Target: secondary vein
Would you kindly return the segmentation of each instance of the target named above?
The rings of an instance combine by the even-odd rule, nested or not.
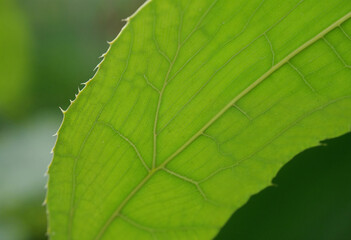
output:
[[[240,99],[251,91],[262,82],[269,76],[285,64],[295,56],[302,51],[317,41],[325,36],[325,35],[351,17],[351,12],[350,12],[326,28],[314,37],[309,40],[296,49],[267,71],[259,78],[235,97],[211,119],[194,135],[191,138],[169,157],[163,162],[162,166],[166,166],[171,160],[181,152],[188,146],[197,138],[210,126],[220,117],[233,105]]]

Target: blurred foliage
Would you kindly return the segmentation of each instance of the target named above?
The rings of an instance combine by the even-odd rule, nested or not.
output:
[[[46,178],[44,175],[51,158],[50,150],[54,144],[55,138],[52,136],[55,132],[59,124],[59,116],[48,113],[43,113],[33,118],[26,121],[19,126],[14,126],[2,131],[0,137],[0,235],[0,239],[10,240],[41,239],[45,238],[46,224],[45,209],[42,204],[44,200]]]
[[[124,24],[121,19],[130,15],[143,0],[103,0],[99,1],[93,0],[64,0],[48,1],[34,0],[30,1],[22,0],[21,5],[26,12],[27,16],[27,20],[32,28],[34,37],[33,56],[33,82],[31,86],[31,91],[33,99],[33,110],[60,106],[65,109],[69,104],[69,99],[73,99],[79,85],[93,76],[93,70],[100,60],[97,58],[108,49],[107,40],[112,40],[116,35]]]
[[[42,240],[46,239],[46,214],[43,206],[41,203],[43,199],[38,197],[32,199],[28,198],[23,200],[23,202],[18,202],[16,206],[8,206],[0,212],[0,233],[1,239],[12,240]]]
[[[93,70],[100,60],[97,58],[108,49],[107,40],[113,40],[124,24],[122,20],[133,13],[144,0],[77,0],[73,1],[67,0],[56,0],[50,1],[34,0],[30,1],[22,0],[1,0],[0,5],[0,65],[3,72],[0,83],[0,122],[18,120],[36,112],[57,107],[67,108],[69,104],[69,99],[73,99],[79,85],[93,76]]]
[[[29,28],[21,11],[16,6],[13,0],[0,0],[0,67],[1,71],[0,84],[0,119],[5,117],[16,118],[25,114],[29,107],[28,96],[28,90],[30,77],[30,70],[29,47],[31,41],[30,37]]]

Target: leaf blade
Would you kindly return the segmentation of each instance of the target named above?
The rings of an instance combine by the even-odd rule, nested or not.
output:
[[[95,213],[98,224],[94,224],[95,233],[87,233],[86,237],[94,235],[95,239],[112,237],[116,234],[135,234],[123,229],[122,224],[127,230],[126,224],[145,231],[137,233],[151,237],[167,236],[180,237],[201,236],[205,238],[215,235],[219,228],[236,208],[245,202],[250,195],[270,184],[270,180],[284,162],[303,149],[318,144],[317,135],[322,139],[348,131],[350,116],[334,109],[340,108],[344,110],[350,108],[349,89],[336,92],[337,97],[324,99],[304,89],[306,82],[298,61],[292,58],[304,50],[314,53],[321,48],[320,39],[350,17],[349,9],[340,9],[337,14],[346,13],[326,26],[310,39],[300,43],[296,49],[282,57],[279,50],[273,55],[277,40],[267,35],[282,23],[291,24],[290,14],[300,8],[301,13],[308,7],[301,8],[304,1],[296,1],[287,8],[287,13],[268,21],[270,27],[261,34],[254,31],[253,37],[240,38],[239,34],[249,32],[249,23],[264,10],[264,1],[258,2],[247,18],[243,15],[244,27],[231,39],[232,45],[221,35],[215,36],[225,45],[217,56],[207,55],[214,66],[212,72],[206,70],[198,58],[201,53],[191,45],[182,43],[193,39],[201,28],[212,27],[208,22],[214,20],[212,11],[218,13],[228,8],[227,13],[234,9],[230,1],[220,4],[216,1],[204,3],[200,1],[188,6],[194,9],[198,6],[203,7],[190,29],[184,30],[182,23],[186,18],[185,7],[165,1],[161,2],[154,1],[150,3],[132,19],[116,42],[116,49],[112,48],[95,79],[90,82],[84,93],[70,109],[71,114],[84,110],[84,117],[78,116],[74,120],[91,126],[88,132],[69,142],[82,142],[77,155],[64,144],[64,135],[69,136],[63,129],[55,149],[55,159],[53,163],[58,162],[60,148],[74,159],[71,175],[72,189],[68,224],[63,221],[56,226],[67,226],[67,238],[79,237],[85,227],[80,219],[87,219],[90,213]],[[278,159],[259,161],[252,159],[257,152],[264,151],[293,128],[298,134],[302,132],[298,125],[302,122],[310,127],[308,120],[317,114],[322,119],[330,119],[332,123],[339,123],[330,131],[305,133],[306,140],[293,135],[294,141],[302,141],[301,145],[280,154],[284,161]],[[156,44],[157,35],[154,17],[155,12],[175,21],[164,21],[162,30],[169,33],[163,39],[173,37],[175,45],[167,48],[167,53],[162,50],[166,41]],[[288,106],[298,98],[314,101],[308,106],[301,106],[291,116],[281,117],[276,112],[283,112],[282,101]],[[203,70],[190,83],[189,91],[174,80],[187,80],[185,73],[193,75],[197,72],[187,69],[194,66]],[[271,91],[280,88],[278,79],[290,78],[295,72],[295,81],[286,85],[278,96]],[[88,200],[102,205],[100,212],[93,210],[91,204],[75,200],[91,190]],[[90,96],[100,96],[102,107],[88,110],[83,104],[91,104]],[[271,134],[262,133],[262,125],[272,125],[272,120],[280,120],[283,124],[277,124]],[[111,125],[114,133],[118,132],[128,140],[125,146],[102,125]],[[227,192],[233,187],[240,190],[238,184],[243,182],[248,184],[241,192],[240,198]],[[144,167],[132,159],[138,160],[132,146],[137,146],[145,163]],[[208,94],[216,103],[217,112],[204,101],[204,94]],[[223,127],[231,127],[231,122],[238,123],[240,129],[228,130],[232,136],[225,136]],[[233,60],[245,66],[242,71],[232,74]],[[349,86],[347,81],[348,72],[343,69],[341,81],[337,86]],[[145,53],[143,41],[150,39],[156,46]],[[338,106],[331,111],[341,119],[333,118],[322,112],[330,109],[334,104]],[[248,56],[268,56],[261,61],[251,63]],[[163,210],[161,202],[173,202],[173,209]],[[257,130],[261,133],[263,140],[252,143]],[[108,182],[107,195],[97,188]],[[150,57],[155,65],[139,64]],[[125,174],[134,177],[132,184],[126,182]],[[273,99],[273,104],[264,98],[270,95],[281,100]],[[210,36],[210,44],[200,49],[215,48]],[[168,190],[167,186],[177,187],[178,194]],[[113,158],[119,159],[119,169],[115,169]],[[266,106],[258,105],[256,98],[263,99]],[[98,155],[88,149],[97,145]],[[187,59],[184,55],[189,48],[192,57]],[[123,182],[124,187],[112,184],[117,180]],[[259,67],[257,74],[247,67]],[[140,97],[147,97],[149,102],[140,102]],[[104,141],[109,141],[110,150],[104,146]],[[259,166],[265,169],[265,173],[257,172]],[[187,219],[179,212],[185,208]],[[305,48],[318,43],[314,50]],[[231,80],[229,73],[240,79]],[[114,68],[120,62],[121,66],[117,72]],[[222,74],[223,81],[218,80],[217,74]],[[195,158],[187,155],[194,154],[202,155]],[[141,222],[151,224],[141,228]],[[244,147],[242,141],[253,145]],[[159,8],[168,9],[165,15]],[[190,62],[196,58],[198,66]],[[102,79],[105,75],[110,77],[109,81]],[[214,65],[212,58],[221,63]],[[262,83],[267,78],[271,79],[269,83]],[[196,230],[183,230],[195,226]],[[50,185],[56,185],[49,182],[49,202],[50,198]],[[155,75],[161,68],[163,74]],[[179,100],[179,93],[186,96]],[[113,76],[119,76],[116,84]],[[155,88],[161,90],[158,97]],[[66,129],[70,127],[65,118]],[[186,31],[185,37],[181,36],[182,31]],[[135,117],[128,122],[133,112]],[[231,138],[237,134],[239,140]],[[97,116],[94,121],[89,115]],[[228,113],[234,107],[236,112]],[[239,166],[248,172],[234,167]],[[167,194],[158,191],[162,188]],[[111,177],[113,172],[118,178]],[[92,169],[97,164],[98,170]],[[153,206],[149,211],[146,206]],[[79,188],[76,183],[84,185]],[[203,107],[197,110],[194,106]],[[114,194],[121,197],[110,197]],[[134,103],[126,99],[134,99]],[[319,14],[326,10],[322,8]],[[168,58],[173,53],[174,58]],[[250,164],[246,159],[251,158]],[[60,178],[67,179],[67,175]],[[226,46],[233,50],[228,51]]]

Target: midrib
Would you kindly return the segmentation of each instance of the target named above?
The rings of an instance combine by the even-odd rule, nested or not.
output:
[[[262,82],[269,76],[290,60],[299,53],[320,39],[332,30],[340,25],[345,21],[351,17],[351,12],[350,12],[335,22],[315,36],[308,41],[303,44],[292,52],[271,68],[259,78],[230,101],[226,106],[222,109],[209,121],[194,135],[183,145],[169,157],[165,161],[162,165],[164,166],[175,157],[188,146],[198,137],[210,126],[218,119],[232,106],[239,100],[247,94]]]
[[[351,11],[344,16],[336,21],[312,38],[303,44],[292,52],[271,68],[255,81],[235,97],[211,119],[195,134],[186,142],[171,155],[161,164],[157,167],[152,169],[148,174],[131,192],[118,207],[105,224],[101,229],[95,239],[96,240],[100,239],[106,231],[109,226],[112,222],[119,214],[124,207],[129,201],[142,187],[154,174],[166,166],[166,165],[200,136],[204,133],[204,131],[208,128],[226,112],[232,106],[262,82],[273,73],[302,51],[323,37],[332,30],[340,25],[351,17]]]

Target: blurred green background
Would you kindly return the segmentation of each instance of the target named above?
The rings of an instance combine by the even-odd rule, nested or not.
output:
[[[0,240],[12,240],[46,239],[46,218],[43,203],[45,195],[46,169],[52,157],[50,153],[55,141],[53,135],[59,127],[62,117],[59,107],[66,109],[81,83],[86,81],[94,75],[93,69],[101,61],[98,57],[108,49],[107,41],[114,39],[125,22],[120,21],[130,15],[145,1],[141,0],[30,0],[0,0],[0,183]],[[351,133],[339,138],[327,141],[325,145],[307,150],[297,156],[281,170],[274,180],[275,185],[252,197],[247,204],[234,214],[217,238],[222,239],[336,239],[351,239]]]

